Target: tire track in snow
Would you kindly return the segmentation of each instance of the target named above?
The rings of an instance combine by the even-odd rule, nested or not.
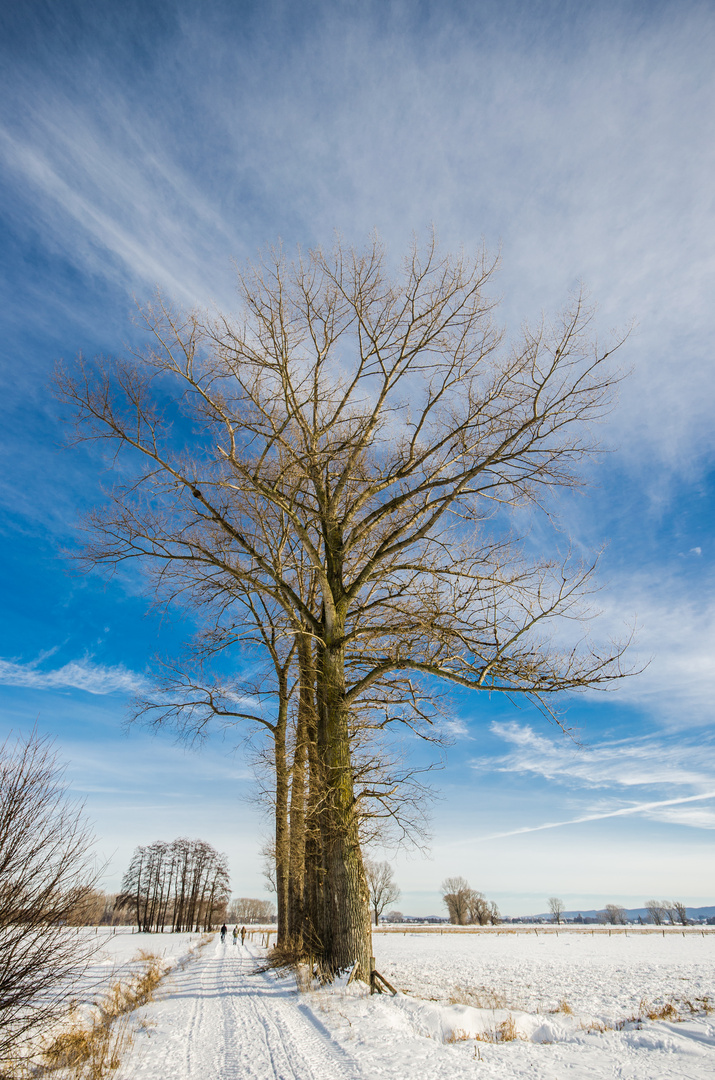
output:
[[[304,1015],[298,1011],[295,994],[286,988],[285,984],[268,974],[255,974],[255,957],[248,966],[243,955],[239,966],[233,958],[228,945],[221,957],[222,946],[217,945],[216,983],[223,989],[223,1028],[220,1042],[223,1052],[216,1061],[217,1075],[223,1080],[315,1080],[352,1080],[358,1073],[354,1063],[349,1061],[347,1072],[342,1059],[344,1053],[321,1035]],[[232,992],[224,994],[229,986]]]
[[[157,1033],[131,1055],[132,1076],[148,1080],[165,1080],[170,1076],[178,1080],[361,1080],[361,1068],[305,1015],[288,983],[267,973],[254,973],[261,954],[254,947],[223,945],[218,939],[173,979],[173,992],[164,999],[154,1017]],[[172,1037],[164,1033],[173,1028]]]
[[[191,1075],[192,1067],[192,1057],[197,1034],[201,1029],[201,1024],[204,1007],[203,982],[203,971],[199,983],[200,992],[194,997],[187,1023],[185,1051],[185,1076]]]

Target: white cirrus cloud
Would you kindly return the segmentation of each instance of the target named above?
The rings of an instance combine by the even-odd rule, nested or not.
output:
[[[641,673],[625,680],[611,692],[618,700],[644,708],[673,730],[701,726],[712,721],[715,695],[715,581],[711,572],[705,571],[695,585],[681,577],[668,566],[660,566],[655,588],[653,572],[636,572],[612,581],[600,596],[599,630],[616,638],[623,635],[624,624],[630,616],[636,623],[635,638],[626,655],[626,662]]]
[[[580,747],[561,738],[552,740],[529,726],[512,721],[504,722],[496,721],[491,724],[491,731],[510,745],[509,753],[493,757],[473,759],[472,764],[475,769],[527,774],[547,780],[591,789],[676,788],[691,788],[682,798],[700,797],[703,791],[711,791],[715,785],[715,745],[702,738],[687,740],[650,735],[604,740],[592,746]]]
[[[116,693],[137,693],[146,688],[146,682],[142,676],[122,665],[104,665],[95,663],[89,658],[72,661],[53,669],[40,668],[46,654],[33,661],[25,663],[14,660],[0,659],[0,684],[44,690],[80,690],[96,695],[106,695]]]
[[[639,324],[623,361],[635,371],[610,422],[611,439],[624,445],[636,468],[657,461],[684,472],[714,447],[711,418],[713,241],[715,220],[710,181],[715,167],[713,46],[715,26],[711,5],[664,9],[645,24],[624,10],[604,24],[588,15],[547,34],[539,17],[485,29],[474,5],[448,5],[430,26],[399,3],[389,24],[368,5],[354,21],[329,4],[305,24],[298,46],[292,23],[267,16],[270,34],[257,34],[248,50],[241,34],[188,10],[155,54],[150,96],[138,105],[136,87],[146,75],[140,67],[117,73],[111,54],[94,54],[80,65],[52,49],[52,64],[6,65],[7,119],[0,130],[14,215],[82,269],[144,291],[156,282],[188,302],[233,295],[230,262],[281,234],[288,242],[330,241],[334,227],[356,240],[376,226],[398,252],[414,230],[434,219],[447,244],[473,246],[485,230],[492,247],[503,241],[505,271],[499,289],[512,299],[506,313],[513,325],[554,307],[583,275],[601,301],[605,325]],[[181,95],[174,84],[177,69],[183,70]]]

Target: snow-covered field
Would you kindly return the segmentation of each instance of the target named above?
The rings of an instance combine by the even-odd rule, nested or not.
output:
[[[554,931],[536,930],[458,934],[374,934],[375,966],[401,991],[444,1000],[462,995],[466,1001],[482,1002],[538,1016],[552,1014],[565,1003],[580,1020],[612,1026],[637,1013],[642,1000],[655,1004],[678,999],[694,1002],[708,996],[715,1009],[715,934],[701,935],[700,931],[666,932],[665,936],[649,931],[612,932]]]
[[[93,958],[88,974],[90,978],[101,978],[111,971],[122,972],[131,968],[131,964],[140,950],[161,956],[172,964],[186,956],[191,948],[196,947],[202,937],[202,933],[160,934],[139,934],[127,927],[112,928],[101,927],[84,929],[81,932],[97,943],[98,948]]]
[[[293,979],[254,971],[265,951],[255,938],[243,948],[215,938],[186,965],[178,965],[162,984],[156,1001],[141,1012],[144,1023],[119,1073],[124,1080],[306,1080],[457,1080],[468,1076],[512,1080],[537,1077],[546,1080],[711,1080],[715,1073],[715,1014],[707,1011],[715,1002],[715,934],[650,934],[518,933],[505,931],[479,934],[399,933],[374,935],[376,966],[402,993],[369,998],[361,988],[325,989],[298,994]],[[109,968],[126,964],[139,947],[171,959],[183,957],[198,935],[121,935],[105,943],[103,963]]]

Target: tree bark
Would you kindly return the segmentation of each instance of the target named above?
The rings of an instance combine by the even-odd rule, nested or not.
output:
[[[279,690],[278,715],[274,733],[276,793],[275,843],[277,910],[277,945],[286,945],[289,924],[288,901],[288,885],[290,852],[288,818],[289,781],[287,765],[286,740],[288,710],[287,679],[284,672],[279,677]]]
[[[344,606],[340,600],[329,612],[326,608],[320,691],[323,701],[319,726],[319,749],[324,766],[326,802],[321,819],[326,872],[325,895],[324,958],[326,965],[333,971],[346,968],[357,961],[356,977],[368,982],[370,973],[371,935],[368,888],[360,847],[358,821],[354,796],[350,738],[349,711],[345,701]]]
[[[305,855],[304,922],[303,939],[305,948],[310,955],[322,957],[323,949],[324,905],[324,890],[325,872],[321,828],[321,818],[325,788],[325,784],[318,746],[318,719],[320,704],[316,696],[317,669],[311,645],[310,657],[311,665],[310,710],[307,715],[308,726],[307,741],[308,767],[308,789],[306,815]]]
[[[291,786],[290,817],[290,859],[288,893],[289,935],[291,946],[298,954],[303,951],[305,920],[306,832],[306,771],[310,713],[314,710],[314,678],[310,639],[304,635],[298,635],[299,696]]]

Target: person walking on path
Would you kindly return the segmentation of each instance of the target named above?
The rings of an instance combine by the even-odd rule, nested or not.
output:
[[[224,945],[227,932],[227,928],[226,924],[223,924],[221,930],[221,943]]]
[[[243,947],[245,939],[246,934],[246,930],[245,926],[242,926],[241,931],[241,943]]]
[[[238,930],[237,925],[234,925],[233,932],[232,930],[233,945],[236,946],[237,944],[238,934]]]

